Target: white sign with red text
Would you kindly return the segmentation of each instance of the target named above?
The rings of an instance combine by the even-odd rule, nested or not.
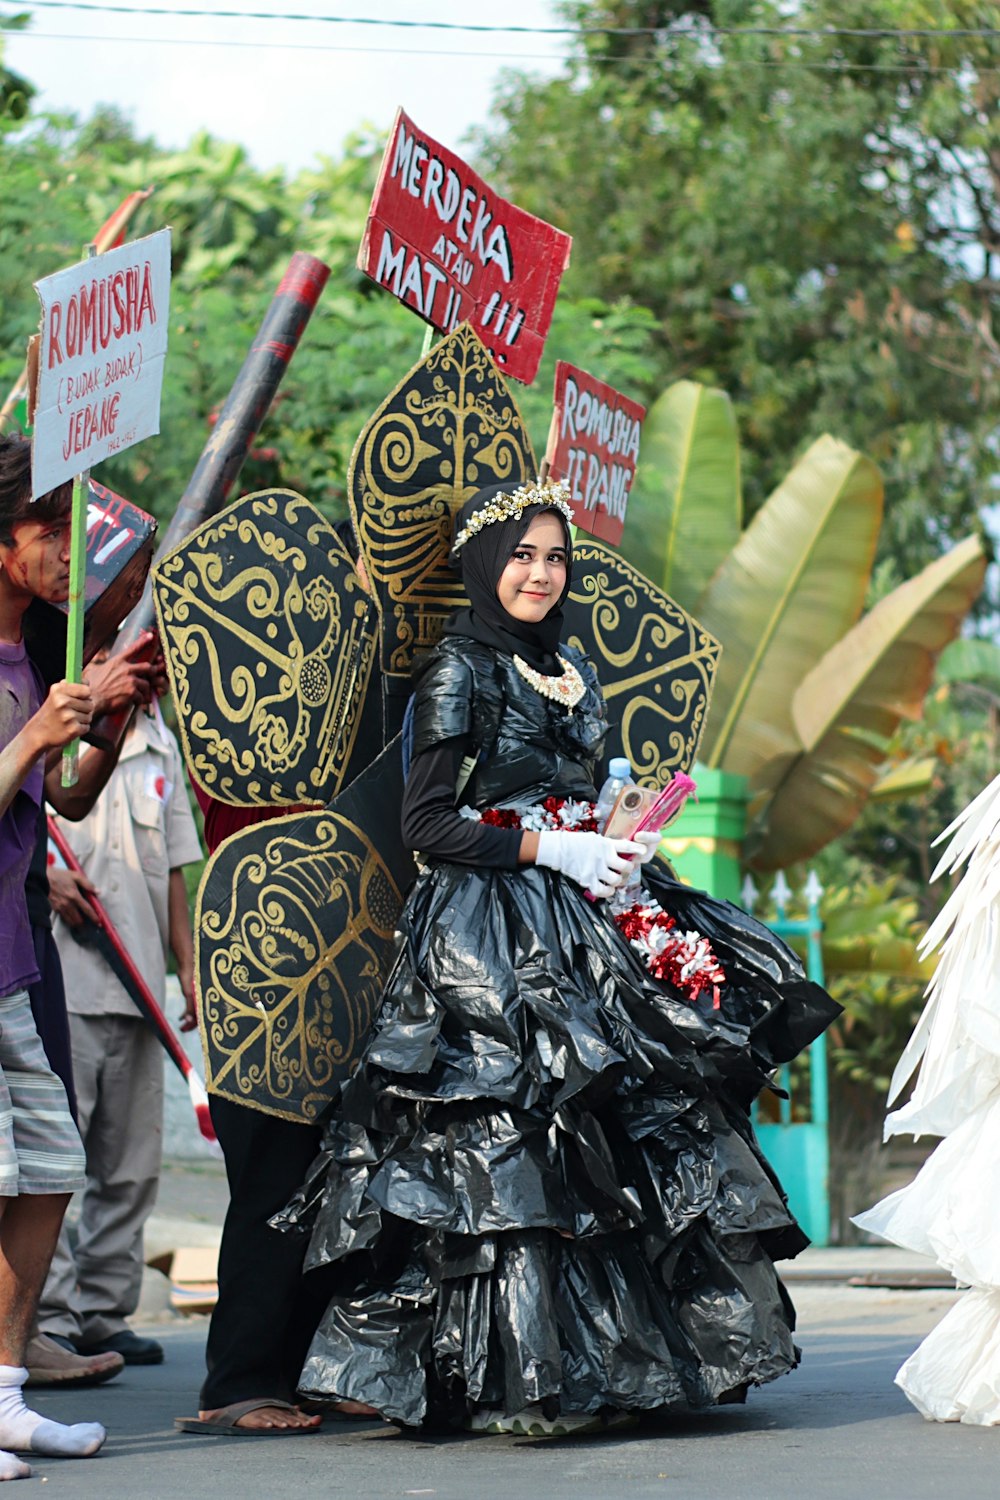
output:
[[[170,282],[170,230],[164,230],[92,258],[34,283],[42,305],[37,398],[34,417],[32,493],[34,499],[110,456],[159,431],[160,401],[167,344]]]

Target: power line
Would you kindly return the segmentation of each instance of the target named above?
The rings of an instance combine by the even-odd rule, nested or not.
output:
[[[564,63],[570,60],[564,53],[499,52],[495,50],[470,50],[402,47],[243,39],[130,36],[99,33],[81,34],[25,31],[17,34],[17,42],[63,40],[155,46],[184,46],[196,48],[259,49],[396,56],[421,56],[448,59],[502,59],[517,62],[541,62]],[[873,73],[914,77],[948,75],[962,78],[969,71],[962,67],[927,63],[917,59],[909,63],[859,63],[845,59],[811,60],[794,58],[786,60],[723,57],[704,61],[699,65],[706,72],[754,69],[846,75],[858,73]],[[574,60],[591,64],[625,65],[663,72],[690,71],[693,65],[690,60],[674,61],[652,57],[627,59],[614,55],[601,56],[581,55]],[[975,76],[1000,74],[1000,64],[975,66]]]
[[[942,27],[906,28],[829,26],[821,27],[765,26],[723,26],[706,22],[703,30],[672,30],[666,27],[577,26],[536,26],[399,19],[365,16],[322,15],[256,10],[220,10],[216,7],[129,6],[108,0],[24,0],[33,9],[55,9],[143,16],[159,16],[316,23],[333,25],[368,26],[400,30],[428,30],[485,34],[513,34],[543,36],[595,36],[697,38],[704,36],[747,36],[813,38],[817,39],[846,38],[879,40],[942,39],[1000,39],[1000,27]]]
[[[563,54],[551,53],[499,52],[493,49],[479,51],[407,47],[384,47],[348,44],[262,40],[233,40],[221,38],[203,38],[130,36],[96,33],[79,34],[25,31],[16,34],[18,44],[28,41],[64,40],[130,44],[142,46],[176,46],[282,50],[403,56],[423,56],[466,59],[475,58],[499,58],[517,61],[547,61],[558,63],[566,61]]]

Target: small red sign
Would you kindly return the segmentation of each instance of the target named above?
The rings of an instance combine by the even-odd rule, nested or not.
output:
[[[572,237],[500,197],[460,158],[423,133],[399,109],[383,160],[357,261],[359,268],[442,332],[450,332],[463,321],[470,321],[504,374],[530,384],[538,369],[560,279],[569,261]]]
[[[621,541],[628,499],[638,459],[641,425],[647,410],[608,385],[566,362],[559,361],[556,366],[554,409],[546,455],[549,478],[566,480],[577,526],[615,545]]]

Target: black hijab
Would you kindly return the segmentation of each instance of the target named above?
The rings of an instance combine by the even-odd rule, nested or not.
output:
[[[520,655],[532,668],[550,675],[558,672],[556,655],[563,624],[562,605],[569,591],[572,573],[572,540],[563,514],[553,506],[541,503],[528,506],[516,517],[487,525],[470,537],[458,551],[452,553],[452,563],[459,570],[472,607],[456,610],[444,627],[445,634],[466,636],[510,655]],[[544,619],[536,624],[518,621],[503,608],[497,596],[497,584],[512,555],[534,520],[549,510],[559,517],[563,527],[567,557],[566,583],[562,594]],[[497,496],[512,493],[511,485],[495,484],[478,491],[460,510],[455,523],[456,536],[463,528],[472,514]]]

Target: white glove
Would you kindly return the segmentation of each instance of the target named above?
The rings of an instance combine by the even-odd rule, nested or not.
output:
[[[632,868],[632,856],[641,854],[644,846],[630,840],[609,838],[594,832],[561,831],[540,831],[536,863],[562,873],[596,897],[607,898],[626,879]]]
[[[633,833],[632,838],[636,843],[643,845],[643,851],[638,862],[641,866],[647,864],[656,854],[660,844],[662,835],[661,831],[644,830]]]

